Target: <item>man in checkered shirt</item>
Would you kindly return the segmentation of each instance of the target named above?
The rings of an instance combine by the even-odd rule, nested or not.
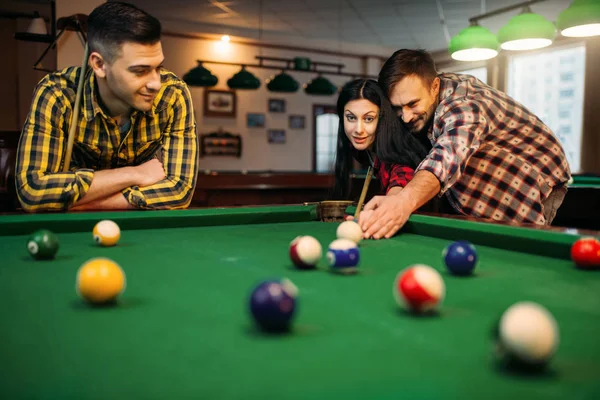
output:
[[[438,74],[431,56],[422,50],[399,50],[387,60],[379,75],[379,82],[406,127],[430,148],[430,152],[416,169],[414,177],[404,188],[393,195],[376,196],[366,205],[358,220],[367,238],[389,238],[401,228],[413,212],[438,195],[448,211],[458,214],[501,221],[511,221],[550,225],[567,191],[566,186],[571,176],[569,166],[562,146],[547,126],[529,110],[505,94],[468,75]],[[377,146],[388,146],[389,136],[379,136]]]

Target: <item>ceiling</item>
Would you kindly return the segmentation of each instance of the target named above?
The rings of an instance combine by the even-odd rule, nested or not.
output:
[[[446,51],[450,38],[469,25],[469,18],[488,12],[524,2],[516,0],[308,0],[126,0],[144,9],[160,19],[166,32],[185,34],[227,34],[240,40],[259,40],[264,43],[280,44],[298,47],[323,49],[348,53],[379,55],[386,58],[392,51],[402,48],[423,48],[430,51]],[[49,14],[48,0],[3,0],[0,11],[38,11],[43,15]],[[570,5],[571,0],[547,0],[531,5],[531,10],[555,22],[559,13]],[[513,16],[519,13],[519,9],[484,19],[479,23],[495,33]]]
[[[208,0],[128,0],[159,18],[168,32],[191,33],[227,34],[232,36],[272,43],[277,43],[312,48],[316,47],[339,51],[386,55],[399,48],[423,48],[430,51],[445,50],[451,37],[469,25],[468,18],[522,2],[513,0],[333,0],[232,0],[228,1]],[[532,10],[555,22],[560,12],[569,6],[571,0],[547,0],[531,6]],[[499,16],[483,19],[480,24],[495,32],[520,10],[513,10]]]

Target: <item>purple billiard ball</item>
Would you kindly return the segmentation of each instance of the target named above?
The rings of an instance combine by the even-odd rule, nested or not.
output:
[[[444,249],[442,255],[446,266],[451,273],[457,275],[470,275],[476,267],[478,259],[476,249],[470,242],[463,240],[452,243]]]
[[[289,330],[297,306],[296,301],[298,290],[296,286],[290,281],[286,279],[280,280],[271,280],[265,281],[256,286],[251,295],[250,300],[250,310],[256,324],[262,329],[269,332],[277,332]]]

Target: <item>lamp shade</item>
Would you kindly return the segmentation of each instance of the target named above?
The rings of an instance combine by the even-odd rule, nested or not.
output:
[[[563,36],[572,37],[581,37],[596,36],[600,35],[600,1],[596,0],[575,0],[569,7],[560,13],[557,22],[557,27]]]
[[[337,92],[337,87],[334,85],[327,79],[321,76],[319,76],[304,85],[304,90],[306,94],[313,95],[323,95],[325,96],[332,95]]]
[[[46,24],[43,18],[41,17],[40,16],[38,12],[34,12],[34,17],[31,22],[28,28],[27,32],[31,34],[46,35],[48,34]]]
[[[245,66],[242,66],[241,70],[238,72],[231,78],[227,82],[229,88],[234,89],[258,89],[261,84],[260,80],[253,74],[245,69]]]
[[[499,30],[498,34],[498,38],[501,48],[507,50],[529,50],[542,48],[551,45],[554,39],[556,30],[554,24],[546,19],[541,15],[529,12],[524,12],[510,19],[508,23]]]
[[[460,61],[473,61],[488,60],[498,55],[499,45],[497,38],[492,32],[485,28],[477,25],[473,25],[460,31],[456,36],[451,39],[449,46],[449,51],[453,59]]]
[[[282,71],[281,73],[273,77],[267,81],[267,87],[269,91],[274,92],[293,93],[298,91],[299,87],[299,83],[291,76]]]
[[[203,66],[201,62],[198,62],[198,66],[192,69],[183,76],[183,80],[190,86],[205,87],[211,87],[216,85],[219,79],[214,75],[207,69]]]

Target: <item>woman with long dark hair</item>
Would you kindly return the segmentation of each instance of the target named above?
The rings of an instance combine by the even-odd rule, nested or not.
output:
[[[353,160],[373,166],[380,180],[382,192],[387,193],[392,187],[403,186],[414,176],[414,170],[427,154],[427,149],[407,131],[398,119],[389,101],[374,79],[358,79],[347,83],[342,89],[337,102],[337,111],[340,121],[338,129],[337,150],[335,165],[335,182],[331,198],[336,199],[348,199],[350,187],[349,183]],[[377,142],[390,144],[386,146],[377,146]]]

